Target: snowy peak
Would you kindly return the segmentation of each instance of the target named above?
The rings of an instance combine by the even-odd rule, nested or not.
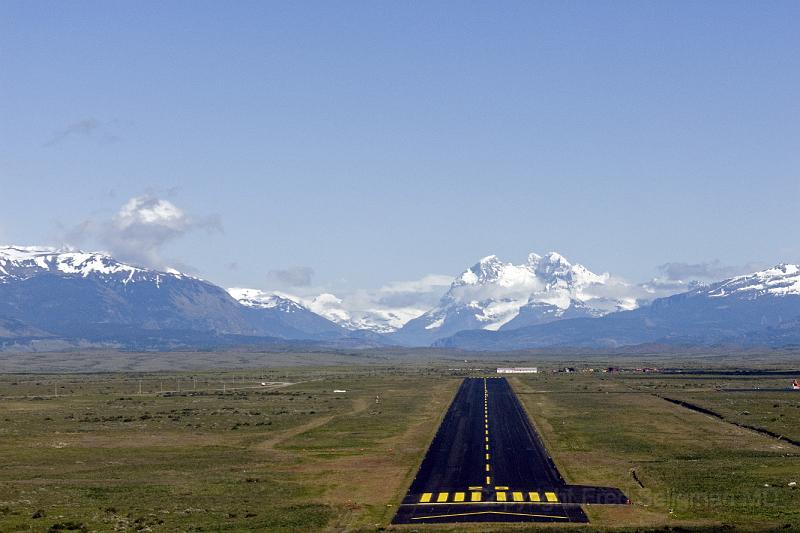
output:
[[[746,299],[754,299],[765,296],[783,296],[800,295],[800,266],[793,264],[781,264],[774,267],[753,273],[734,277],[708,286],[696,289],[692,292],[702,294],[712,298],[735,297]]]
[[[15,280],[24,280],[45,273],[51,273],[60,275],[85,277],[95,276],[108,279],[116,279],[124,283],[143,281],[153,281],[157,283],[164,277],[182,278],[187,276],[173,269],[163,272],[137,267],[120,262],[103,253],[46,247],[24,246],[0,246],[0,283]]]
[[[511,264],[504,264],[494,254],[481,259],[480,261],[468,269],[459,276],[454,283],[457,285],[473,285],[491,282],[501,278],[504,271]]]
[[[292,313],[306,310],[306,308],[290,298],[274,293],[268,293],[257,289],[241,288],[230,288],[226,290],[233,298],[246,307],[261,309],[274,309],[285,312]]]
[[[459,287],[474,286],[488,286],[493,285],[499,288],[508,288],[513,292],[522,291],[531,294],[558,290],[579,293],[582,288],[593,285],[606,283],[611,277],[607,274],[597,275],[578,263],[574,265],[561,255],[555,252],[551,252],[543,256],[533,253],[529,254],[526,263],[519,265],[503,262],[494,255],[487,256],[460,275],[452,285],[450,293],[457,292]],[[575,294],[578,300],[583,300],[580,294]]]
[[[574,316],[598,316],[621,309],[631,308],[632,302],[619,300],[608,295],[614,294],[610,287],[614,282],[608,273],[596,274],[580,264],[573,264],[556,251],[541,256],[530,252],[525,263],[517,265],[501,261],[495,254],[485,257],[457,277],[441,300],[438,306],[412,321],[404,329],[408,335],[444,336],[460,330],[477,329],[497,330],[503,327],[521,327],[532,321],[554,320]],[[524,316],[516,319],[524,311]]]

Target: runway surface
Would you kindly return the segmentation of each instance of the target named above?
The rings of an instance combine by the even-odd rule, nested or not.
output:
[[[567,485],[559,473],[515,394],[505,378],[469,378],[462,383],[392,523],[497,522],[588,522],[580,504],[585,503],[625,504],[628,500],[620,490],[611,488]]]

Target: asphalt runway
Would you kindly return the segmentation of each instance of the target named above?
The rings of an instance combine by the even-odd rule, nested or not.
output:
[[[580,504],[625,504],[628,500],[620,490],[612,488],[568,485],[561,476],[528,418],[521,404],[505,378],[470,378],[464,380],[441,424],[412,484],[392,523],[499,522],[588,522]]]

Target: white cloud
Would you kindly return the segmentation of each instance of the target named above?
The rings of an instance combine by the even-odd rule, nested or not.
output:
[[[221,231],[221,224],[218,217],[214,216],[195,218],[169,200],[159,198],[151,194],[145,194],[129,199],[110,220],[106,219],[89,218],[68,232],[66,239],[69,244],[95,240],[117,258],[152,267],[161,268],[167,266],[163,254],[163,246],[195,230]]]
[[[388,331],[399,328],[408,321],[419,316],[436,305],[453,280],[451,276],[431,274],[416,280],[390,282],[380,288],[374,289],[337,290],[335,294],[323,287],[295,286],[291,295],[274,286],[269,292],[292,299],[320,315],[351,328],[367,328]]]
[[[351,319],[351,315],[344,307],[344,302],[336,296],[330,293],[322,293],[317,296],[303,302],[310,310],[328,319],[338,323],[349,322]]]

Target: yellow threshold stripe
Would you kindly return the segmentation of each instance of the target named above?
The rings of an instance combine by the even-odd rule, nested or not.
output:
[[[497,492],[496,495],[496,500],[499,502],[503,502],[507,501],[506,493],[504,492]]]
[[[454,502],[463,502],[465,497],[465,493],[461,492],[456,492],[454,495]]]
[[[400,504],[403,506],[447,506],[470,505],[470,502],[466,501],[462,502],[455,502],[451,501],[447,502],[442,502],[432,501],[427,503],[416,503]],[[550,506],[556,505],[560,506],[565,504],[558,502],[549,503],[547,502],[535,502],[524,501],[515,503],[518,505],[535,506],[545,505]],[[497,501],[490,499],[486,501],[481,501],[482,505],[504,505],[508,503],[508,497],[506,501]],[[483,494],[479,492],[472,493],[473,494]]]
[[[520,492],[514,492],[513,491],[512,496],[513,501],[518,502],[520,502],[524,501],[524,498],[522,493]]]
[[[558,499],[556,494],[552,492],[545,492],[545,496],[547,501],[550,502],[558,502]]]
[[[449,493],[445,492],[441,492],[438,494],[437,501],[437,502],[441,503],[442,502],[446,502],[448,498]]]
[[[528,494],[531,501],[534,502],[539,502],[541,501],[540,496],[538,492],[529,492]]]
[[[480,502],[482,497],[482,493],[480,492],[472,492],[471,495],[471,501],[474,502]]]
[[[429,503],[432,497],[432,493],[423,493],[420,499],[421,504],[422,503]]]

